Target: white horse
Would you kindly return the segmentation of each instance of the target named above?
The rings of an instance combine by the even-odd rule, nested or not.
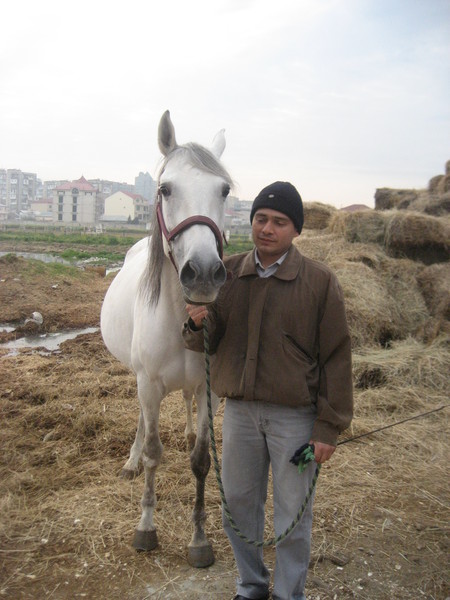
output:
[[[196,479],[196,498],[193,513],[194,532],[188,547],[188,561],[193,566],[204,567],[214,563],[213,549],[204,532],[205,519],[204,500],[205,479],[210,465],[204,359],[202,355],[185,349],[182,337],[182,326],[187,317],[185,302],[206,304],[214,301],[226,278],[226,272],[222,260],[222,243],[225,201],[233,182],[219,160],[225,146],[224,130],[216,134],[210,151],[197,144],[177,145],[174,128],[167,110],[159,123],[158,142],[164,158],[159,175],[156,201],[150,237],[140,241],[129,250],[122,268],[113,281],[105,297],[101,313],[101,331],[106,345],[111,353],[135,372],[137,380],[140,414],[136,437],[122,472],[125,477],[133,477],[138,473],[140,457],[144,466],[145,476],[141,518],[134,536],[133,545],[137,550],[152,550],[158,543],[153,517],[156,502],[154,487],[155,474],[163,450],[158,431],[161,400],[171,391],[182,390],[187,409],[186,435],[191,449],[191,467]],[[192,432],[192,395],[197,402],[197,436]],[[213,394],[213,411],[217,406],[217,399]]]

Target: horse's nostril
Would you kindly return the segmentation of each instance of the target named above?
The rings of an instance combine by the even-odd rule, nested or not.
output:
[[[199,274],[199,270],[198,269],[193,261],[187,261],[183,267],[180,273],[180,282],[184,285],[188,286],[195,282]]]
[[[222,285],[225,283],[226,279],[226,270],[222,262],[220,260],[213,271],[213,281],[215,285]]]

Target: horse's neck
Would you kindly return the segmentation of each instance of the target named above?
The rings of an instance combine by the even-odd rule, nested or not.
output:
[[[159,300],[161,307],[171,313],[172,317],[176,323],[181,325],[187,319],[185,304],[177,272],[170,260],[165,255],[161,276],[161,292]]]

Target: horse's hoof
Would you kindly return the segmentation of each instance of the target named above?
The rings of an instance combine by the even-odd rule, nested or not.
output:
[[[139,470],[134,470],[123,468],[120,473],[120,478],[121,478],[125,480],[134,480],[140,474]]]
[[[156,529],[147,531],[137,530],[136,529],[132,544],[132,546],[139,552],[146,551],[150,551],[154,549],[158,546],[158,542]]]
[[[205,568],[211,566],[215,561],[213,550],[211,544],[196,546],[188,546],[188,552],[187,559],[189,564],[194,567],[199,568]]]

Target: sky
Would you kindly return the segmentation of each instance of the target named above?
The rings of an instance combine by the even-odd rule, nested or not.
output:
[[[157,129],[162,114],[169,108],[178,143],[197,142],[209,147],[216,132],[224,127],[227,144],[222,160],[236,184],[233,195],[251,201],[263,186],[280,179],[295,184],[305,202],[318,201],[340,208],[355,203],[373,206],[376,187],[425,188],[430,178],[443,173],[450,154],[450,0],[189,0],[77,0],[17,0],[2,4],[0,46],[0,168],[15,168],[36,173],[41,180],[96,178],[132,183],[141,170],[156,177],[161,157],[157,143]]]

